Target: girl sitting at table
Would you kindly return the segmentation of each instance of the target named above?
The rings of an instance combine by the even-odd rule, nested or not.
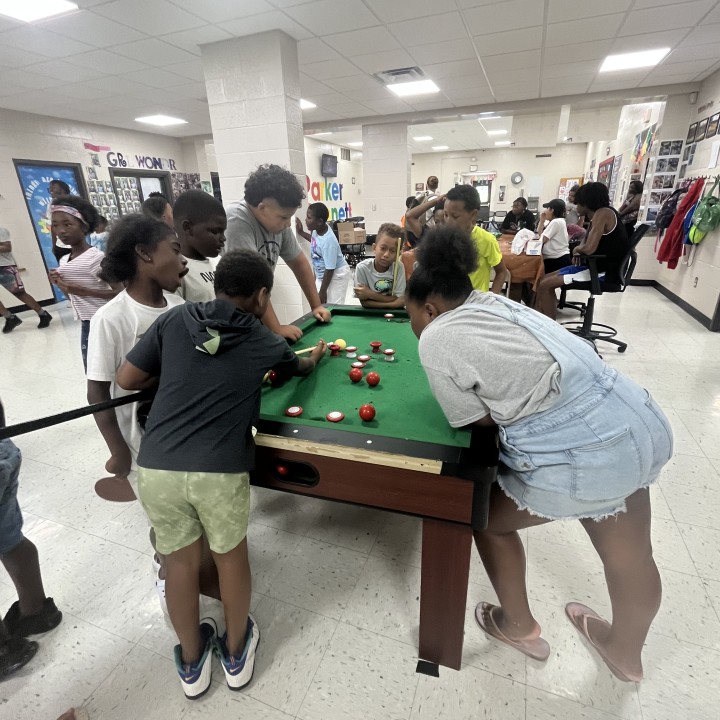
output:
[[[564,201],[555,198],[542,206],[546,209],[540,215],[537,232],[542,242],[542,253],[545,273],[550,273],[571,264],[569,245],[568,228],[565,220],[566,208]]]
[[[500,449],[497,483],[492,486],[487,528],[473,532],[477,548],[500,604],[479,603],[474,613],[479,626],[490,636],[535,659],[546,661],[551,649],[529,607],[524,547],[517,531],[556,520],[579,519],[602,560],[612,607],[612,621],[607,621],[582,603],[570,602],[565,608],[568,619],[619,680],[638,683],[643,677],[641,650],[661,600],[661,581],[653,558],[650,534],[651,514],[649,488],[672,455],[672,433],[668,420],[647,391],[605,364],[588,344],[540,314],[498,295],[474,292],[467,274],[477,265],[477,251],[466,234],[448,226],[432,233],[418,250],[418,264],[407,286],[406,303],[413,330],[419,339],[419,356],[433,392],[452,427],[475,425],[498,426]]]

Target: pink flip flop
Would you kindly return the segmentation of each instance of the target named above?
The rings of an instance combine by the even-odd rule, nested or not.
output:
[[[632,682],[637,683],[642,680],[642,675],[636,678],[628,675],[615,666],[609,659],[601,648],[594,642],[589,633],[588,628],[588,620],[593,619],[607,625],[610,624],[590,608],[581,603],[571,602],[566,605],[565,610],[567,617],[580,634],[597,653],[615,677],[624,682]]]
[[[482,602],[476,606],[475,613],[475,617],[476,621],[482,630],[491,637],[510,646],[528,656],[536,660],[543,662],[547,660],[550,654],[550,647],[546,640],[540,637],[521,640],[513,640],[504,635],[497,625],[491,612],[497,607],[488,603]],[[485,621],[486,617],[488,621],[486,625]]]

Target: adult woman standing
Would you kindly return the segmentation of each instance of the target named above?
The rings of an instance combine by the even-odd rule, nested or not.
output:
[[[642,679],[641,651],[652,621],[660,606],[661,584],[651,549],[649,487],[672,455],[672,433],[667,419],[646,391],[605,364],[589,345],[547,318],[501,296],[473,291],[467,276],[477,262],[476,251],[466,235],[449,227],[433,232],[418,249],[418,266],[408,282],[406,304],[414,333],[419,337],[419,355],[434,395],[452,426],[497,425],[500,441],[498,484],[492,486],[488,527],[473,534],[479,554],[500,601],[498,606],[480,602],[475,611],[477,623],[489,635],[540,661],[548,659],[551,650],[529,608],[525,576],[525,553],[518,531],[557,519],[579,519],[603,561],[613,614],[611,624],[579,602],[566,605],[566,616],[621,681],[638,682]]]
[[[618,211],[622,223],[625,227],[629,239],[633,234],[637,220],[644,186],[642,182],[638,180],[630,181],[628,190],[628,194]]]

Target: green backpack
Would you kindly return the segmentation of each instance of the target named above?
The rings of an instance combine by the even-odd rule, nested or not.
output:
[[[720,225],[720,198],[714,195],[716,190],[720,184],[720,176],[717,176],[714,184],[709,192],[698,203],[692,218],[692,225],[696,235],[700,236],[700,240],[706,233],[717,229]]]

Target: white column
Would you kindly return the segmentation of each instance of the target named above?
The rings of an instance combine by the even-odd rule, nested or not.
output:
[[[243,199],[246,178],[259,164],[272,163],[288,168],[305,187],[305,165],[302,114],[299,106],[300,86],[296,41],[281,31],[275,30],[202,46],[201,51],[215,151],[223,199],[226,204]],[[276,270],[273,294],[273,304],[281,323],[289,322],[310,309],[294,277],[286,265],[280,261]]]
[[[412,193],[410,188],[411,152],[408,144],[407,123],[393,123],[363,126],[363,203],[366,229],[368,233],[375,233],[383,222],[399,223],[405,211],[405,198]]]

